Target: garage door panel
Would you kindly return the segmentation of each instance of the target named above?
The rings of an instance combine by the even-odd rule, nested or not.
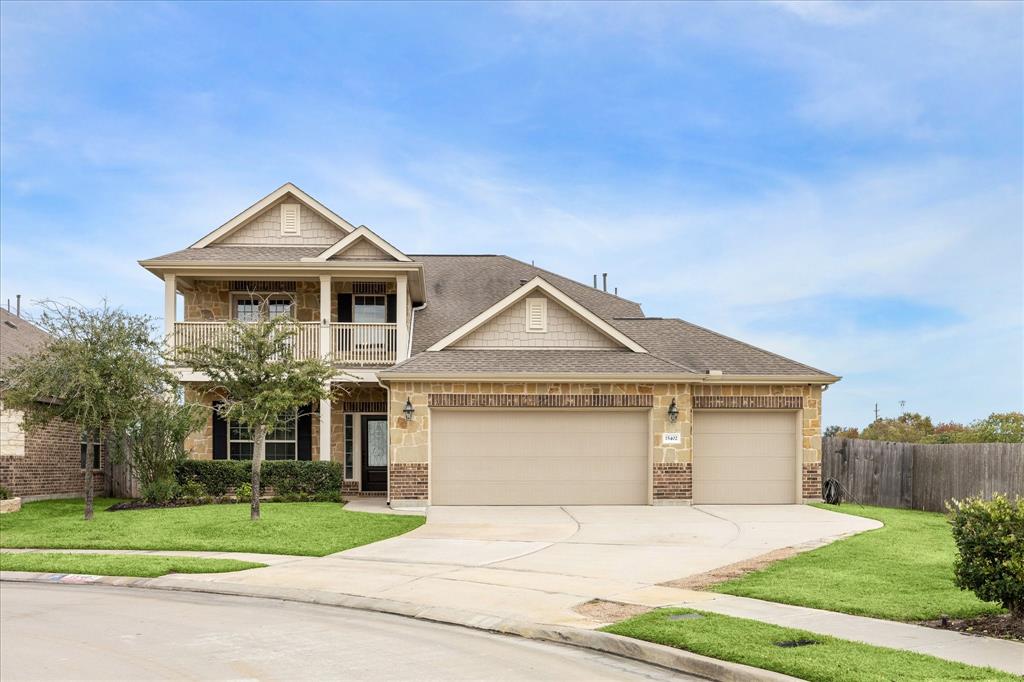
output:
[[[757,456],[744,458],[738,467],[738,457],[705,457],[700,458],[699,467],[695,467],[693,473],[693,481],[711,481],[727,479],[744,480],[784,480],[792,483],[794,476],[792,457],[778,456],[773,457]]]
[[[596,411],[436,410],[432,411],[431,468],[431,504],[642,504],[648,501],[648,416],[646,412]]]
[[[714,504],[772,503],[787,504],[797,501],[797,463],[796,418],[792,412],[744,412],[724,411],[695,412],[693,426],[693,498],[695,503]]]
[[[443,501],[432,502],[436,504],[479,505],[512,504],[535,505],[586,505],[597,504],[594,499],[600,499],[599,504],[639,504],[632,493],[617,481],[611,481],[590,483],[585,489],[549,480],[535,481],[525,481],[453,482],[445,485]],[[508,499],[521,501],[516,502],[495,502]]]

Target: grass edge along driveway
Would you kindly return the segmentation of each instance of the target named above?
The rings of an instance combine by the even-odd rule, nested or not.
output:
[[[746,619],[680,608],[658,609],[601,629],[606,632],[669,646],[721,660],[744,664],[793,676],[813,682],[857,682],[953,679],[962,680],[1019,680],[1016,676],[989,668],[982,668],[903,650],[886,648]],[[786,648],[777,646],[776,642],[789,642],[812,639],[815,644]],[[690,620],[671,620],[670,616],[697,614],[697,618]]]
[[[0,548],[182,550],[196,550],[322,556],[400,535],[422,525],[426,519],[419,516],[390,515],[347,511],[339,503],[264,503],[261,507],[263,519],[255,522],[249,521],[249,504],[215,504],[199,506],[109,512],[106,508],[120,500],[105,498],[95,501],[96,514],[92,522],[82,520],[82,501],[78,499],[51,500],[26,503],[20,512],[0,515]]]
[[[775,563],[761,570],[711,587],[711,591],[795,605],[892,620],[909,621],[939,618],[944,615],[960,618],[1003,612],[999,604],[979,600],[972,592],[958,589],[953,580],[953,564],[956,553],[950,527],[944,514],[912,510],[871,507],[847,504],[840,507],[818,504],[818,508],[879,520],[885,525]]]
[[[239,560],[186,557],[176,557],[145,555],[60,553],[56,552],[22,553],[0,552],[0,571],[18,571],[43,573],[143,577],[158,577],[172,573],[224,573],[265,567],[266,564]]]

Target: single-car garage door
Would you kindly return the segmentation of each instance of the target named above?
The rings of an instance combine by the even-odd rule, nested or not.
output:
[[[648,415],[647,411],[583,410],[460,410],[434,409],[431,413],[431,505],[543,505],[646,504],[648,500]]]
[[[796,416],[790,412],[695,411],[693,418],[693,503],[702,504],[788,504],[797,502],[798,487]]]

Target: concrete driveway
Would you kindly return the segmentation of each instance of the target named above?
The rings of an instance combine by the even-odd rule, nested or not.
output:
[[[209,580],[323,590],[523,619],[538,623],[596,627],[617,618],[578,606],[595,599],[649,607],[689,602],[711,596],[661,584],[705,572],[783,548],[817,546],[847,535],[879,527],[879,522],[799,505],[779,506],[716,506],[446,507],[431,507],[425,525],[405,535],[318,559],[303,559],[253,571],[209,576]]]

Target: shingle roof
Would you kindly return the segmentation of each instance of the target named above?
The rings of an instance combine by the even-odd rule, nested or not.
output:
[[[834,377],[828,373],[706,329],[679,319],[661,318],[643,318],[639,319],[613,319],[611,323],[654,355],[692,368],[701,374],[711,370],[722,370],[725,374],[750,375],[821,375],[825,377]]]
[[[492,255],[455,256],[449,255],[409,255],[413,260],[423,263],[424,284],[427,302],[426,309],[416,312],[413,342],[413,353],[419,353],[520,287],[524,282],[540,276],[595,314],[607,320],[616,317],[642,317],[643,313],[640,304],[624,299],[506,256]]]
[[[46,345],[50,338],[48,334],[31,323],[10,313],[4,309],[0,309],[0,370],[6,369],[12,357],[31,353]]]
[[[147,260],[155,261],[194,262],[215,261],[238,262],[299,262],[303,258],[317,256],[327,248],[323,246],[240,246],[213,245],[202,248],[189,248],[155,257]]]
[[[448,350],[423,352],[390,369],[381,371],[380,375],[415,373],[431,374],[444,373],[500,374],[504,373],[599,374],[637,374],[684,373],[686,369],[676,364],[648,354],[629,351],[536,349],[524,350],[490,349],[466,350]]]

